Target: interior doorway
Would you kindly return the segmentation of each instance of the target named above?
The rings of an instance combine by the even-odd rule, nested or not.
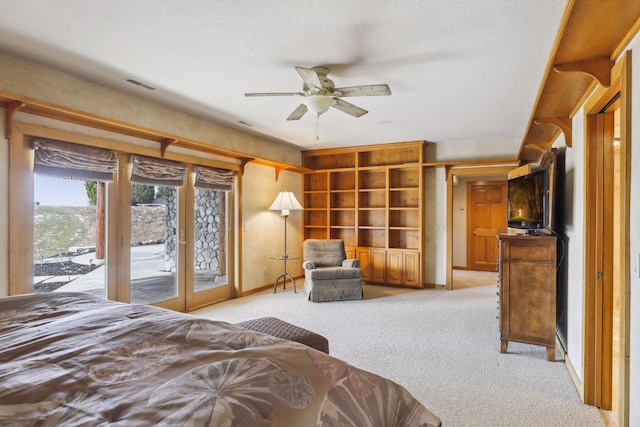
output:
[[[608,88],[599,88],[585,105],[585,235],[584,331],[583,394],[584,402],[601,408],[619,425],[628,425],[629,389],[629,274],[629,207],[630,193],[629,182],[630,160],[630,54],[626,53],[612,70],[612,85]]]
[[[469,209],[467,197],[467,184],[473,182],[484,182],[492,184],[501,183],[506,183],[507,173],[518,166],[517,162],[511,163],[507,162],[503,164],[492,165],[488,164],[451,167],[447,172],[447,256],[446,289],[457,289],[466,286],[462,282],[474,271],[478,272],[478,283],[487,284],[486,274],[495,276],[494,284],[497,280],[497,270],[488,271],[472,270],[468,262],[467,248],[468,244],[468,238],[467,213]],[[494,245],[497,251],[497,240],[494,235]],[[504,211],[506,223],[506,205]],[[466,271],[470,273],[460,273]]]
[[[586,391],[585,398],[589,404],[608,410],[612,410],[616,392],[613,386],[616,361],[613,354],[614,324],[614,300],[619,293],[619,285],[614,279],[614,271],[619,268],[618,261],[621,255],[614,244],[614,236],[618,236],[620,226],[616,212],[619,207],[620,170],[619,165],[619,130],[620,104],[618,91],[601,110],[587,116],[587,176],[590,190],[586,199],[587,207],[587,226],[589,231],[587,255],[587,283],[586,302],[588,306],[587,316],[588,320],[587,332],[592,338],[585,343],[585,366],[591,373],[585,380]]]

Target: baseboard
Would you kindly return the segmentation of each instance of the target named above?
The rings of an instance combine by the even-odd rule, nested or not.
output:
[[[580,396],[580,400],[584,402],[584,394],[583,385],[581,380],[571,362],[571,361],[563,347],[556,336],[556,346],[562,354],[563,359],[574,385]]]
[[[439,289],[446,289],[446,285],[442,284],[426,283],[423,284],[424,288]]]
[[[598,409],[601,416],[603,420],[605,427],[617,427],[618,423],[613,413],[613,412],[601,409]]]
[[[264,291],[268,289],[273,289],[274,284],[270,284],[268,285],[264,285],[260,287],[246,291],[243,291],[239,296],[239,297],[243,297],[258,293]]]
[[[251,295],[268,290],[273,290],[274,284],[272,283],[270,284],[266,284],[260,287],[246,291],[244,291],[237,297],[243,297]],[[296,280],[296,288],[299,289],[303,289],[297,285],[300,281],[304,284],[304,275],[294,276],[294,280]],[[286,284],[292,284],[291,280],[286,280]]]

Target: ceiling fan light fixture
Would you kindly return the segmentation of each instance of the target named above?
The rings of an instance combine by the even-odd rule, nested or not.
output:
[[[337,102],[333,97],[324,95],[311,95],[303,98],[302,102],[307,108],[310,111],[318,116],[328,111],[329,108]]]

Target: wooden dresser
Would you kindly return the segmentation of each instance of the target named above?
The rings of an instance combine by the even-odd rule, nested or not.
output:
[[[509,341],[546,346],[548,360],[555,361],[556,313],[556,236],[500,234],[499,284],[501,352],[506,354]]]

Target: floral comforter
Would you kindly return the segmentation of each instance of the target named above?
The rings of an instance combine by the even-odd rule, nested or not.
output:
[[[440,425],[440,420],[396,383],[352,366],[304,345],[247,330],[231,324],[203,319],[150,306],[110,302],[87,294],[61,292],[0,298],[0,425],[31,426],[75,425],[178,426],[424,426]]]

